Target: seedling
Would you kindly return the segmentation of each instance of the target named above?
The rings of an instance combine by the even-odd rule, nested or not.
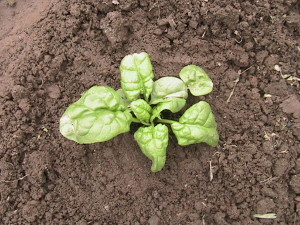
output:
[[[188,95],[188,88],[193,95],[198,96],[205,95],[211,92],[214,84],[204,70],[197,66],[193,65],[189,65],[183,68],[179,75],[181,79],[174,77],[164,77],[157,80],[153,81],[154,76],[153,69],[150,59],[147,53],[134,54],[125,56],[121,62],[120,70],[121,74],[121,89],[117,91],[110,87],[102,86],[94,86],[84,93],[79,100],[69,106],[63,115],[60,120],[60,132],[65,137],[81,144],[85,144],[108,141],[118,135],[129,131],[131,123],[140,123],[143,125],[135,132],[134,137],[143,152],[152,162],[151,171],[158,172],[164,167],[166,160],[166,153],[169,136],[169,128],[164,124],[170,124],[172,130],[177,138],[179,145],[185,146],[191,144],[203,142],[215,147],[218,143],[219,137],[214,116],[208,103],[204,101],[198,102],[185,111],[178,121],[162,118],[162,111],[168,110],[174,113],[178,112],[185,106]]]

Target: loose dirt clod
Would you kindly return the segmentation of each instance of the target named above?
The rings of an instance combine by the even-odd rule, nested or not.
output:
[[[294,96],[296,95],[290,97],[281,103],[280,105],[285,113],[292,114],[296,118],[300,118],[300,102],[297,97],[298,96]]]
[[[290,184],[292,188],[295,193],[300,194],[300,174],[296,174],[298,175],[294,175],[291,177]]]

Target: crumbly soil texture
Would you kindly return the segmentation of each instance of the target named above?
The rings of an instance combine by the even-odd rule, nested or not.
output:
[[[300,27],[299,0],[254,1],[230,0],[84,0],[0,0],[0,207],[0,224],[11,225],[29,224],[78,225],[183,225],[300,224],[300,76]],[[178,146],[175,136],[171,134],[167,155],[167,162],[162,172],[150,173],[151,162],[142,153],[133,138],[133,132],[120,135],[109,142],[86,145],[80,145],[64,138],[59,132],[59,119],[69,104],[77,100],[84,91],[95,85],[107,85],[116,89],[120,88],[119,62],[126,54],[146,51],[151,56],[156,77],[177,76],[184,65],[193,64],[203,67],[214,81],[214,91],[208,96],[188,99],[193,103],[202,100],[209,102],[215,114],[220,135],[220,144],[213,148],[201,143],[185,147]],[[276,218],[270,219],[257,218],[252,215],[276,213]]]

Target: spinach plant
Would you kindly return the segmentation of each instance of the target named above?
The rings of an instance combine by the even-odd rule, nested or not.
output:
[[[169,128],[164,124],[169,124],[178,141],[179,145],[185,146],[191,144],[203,142],[215,147],[218,143],[219,137],[214,116],[208,103],[204,101],[198,102],[185,111],[178,121],[171,120],[162,117],[162,111],[168,110],[174,113],[178,112],[185,106],[189,88],[192,95],[197,96],[205,95],[211,92],[214,84],[204,70],[195,65],[189,65],[184,67],[179,74],[180,79],[175,77],[163,77],[153,82],[154,75],[152,65],[148,53],[138,53],[125,56],[121,62],[120,70],[121,74],[121,88],[117,91],[109,87],[103,86],[95,86],[86,91],[79,100],[69,106],[63,115],[60,120],[60,132],[65,137],[81,144],[86,144],[107,141],[122,133],[128,132],[132,122],[142,124],[140,128],[135,132],[134,137],[142,151],[152,162],[151,171],[156,172],[162,170],[166,161],[166,153],[169,137]]]

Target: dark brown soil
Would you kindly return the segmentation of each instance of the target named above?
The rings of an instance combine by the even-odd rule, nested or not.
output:
[[[202,0],[172,0],[166,1],[150,0],[102,0],[60,0],[27,1],[0,0],[0,215],[0,224],[55,224],[98,225],[102,224],[159,225],[191,224],[195,225],[286,224],[300,224],[300,106],[299,79],[300,71],[300,27],[299,0],[280,1]],[[82,92],[94,85],[107,85],[120,88],[118,65],[126,54],[145,51],[151,55],[157,77],[169,75],[177,76],[182,67],[191,63],[201,66],[210,74],[215,86],[213,93],[204,99],[211,104],[216,116],[221,139],[218,147],[214,148],[201,144],[184,147],[178,146],[174,137],[170,140],[167,164],[162,172],[150,173],[150,161],[143,156],[130,133],[121,135],[109,142],[89,145],[79,145],[64,138],[58,131],[58,121],[67,106],[78,98]],[[252,214],[277,213],[277,219],[255,219]],[[280,72],[274,69],[275,64],[279,66],[283,75],[289,74],[293,79],[282,78]],[[213,177],[209,175],[211,162]]]

